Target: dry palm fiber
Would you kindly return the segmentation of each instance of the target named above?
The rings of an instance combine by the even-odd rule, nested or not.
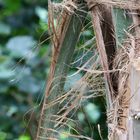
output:
[[[109,63],[108,59],[105,46],[103,35],[101,27],[101,18],[104,18],[101,15],[101,13],[98,6],[94,7],[91,11],[92,21],[95,33],[97,46],[100,58],[100,60],[104,73],[104,77],[106,85],[107,92],[106,96],[107,104],[107,111],[112,110],[112,103],[114,91],[113,88],[110,75],[109,70],[109,66],[108,61]]]
[[[86,0],[89,7],[89,9],[91,9],[97,5],[103,5],[112,6],[123,9],[137,10],[140,9],[140,1],[132,0],[127,1],[129,0]]]
[[[54,116],[51,116],[55,118],[56,122],[55,127],[57,131],[59,134],[59,130],[70,127],[67,125],[71,122],[71,121],[75,123],[77,127],[76,131],[79,133],[77,135],[67,134],[70,137],[81,138],[90,139],[92,138],[85,137],[82,135],[81,134],[80,128],[78,128],[79,124],[77,120],[73,120],[76,112],[82,105],[86,100],[100,96],[105,96],[105,84],[103,78],[103,73],[105,73],[101,70],[100,65],[99,59],[98,56],[96,60],[95,58],[95,61],[89,69],[79,68],[81,70],[86,72],[86,73],[80,80],[75,83],[74,87],[68,91],[69,92],[63,94],[63,95],[56,99],[50,104],[46,104],[46,107],[50,107],[53,103],[59,102],[59,104],[60,108],[58,113]],[[72,127],[70,128],[74,129],[76,128],[72,128]],[[58,134],[56,135],[59,136]]]
[[[59,97],[61,98],[62,93],[63,95],[63,89],[67,73],[69,69],[68,64],[69,66],[75,47],[76,43],[79,37],[86,15],[86,9],[85,3],[81,0],[81,3],[75,3],[73,4],[78,5],[78,8],[76,8],[74,13],[70,12],[67,7],[72,7],[72,11],[77,6],[67,5],[66,5],[62,3],[62,13],[59,14],[56,19],[57,19],[57,26],[55,26],[54,21],[54,10],[57,7],[56,4],[54,9],[53,5],[49,0],[50,4],[49,11],[49,27],[51,28],[52,34],[52,40],[53,44],[52,53],[52,61],[47,86],[46,93],[41,113],[38,130],[37,135],[37,139],[41,139],[44,138],[49,139],[53,139],[55,138],[55,134],[57,130],[54,128],[57,120],[53,117],[58,114],[57,113],[59,110]],[[73,1],[68,1],[71,2]],[[58,7],[60,6],[59,4]]]
[[[59,133],[58,129],[65,127],[69,127],[70,126],[66,125],[71,119],[72,115],[73,117],[73,112],[77,111],[77,110],[86,99],[87,101],[87,99],[99,96],[103,96],[104,92],[105,94],[104,81],[102,77],[102,76],[104,72],[100,69],[99,59],[96,53],[97,61],[95,58],[95,64],[94,62],[90,68],[91,69],[87,69],[81,68],[83,71],[87,72],[84,77],[79,80],[71,90],[66,93],[64,93],[59,96],[58,96],[55,98],[50,102],[46,102],[44,107],[45,109],[49,109],[51,107],[56,104],[60,106],[59,111],[54,115],[52,115],[49,121],[53,121],[55,123],[55,127],[56,128],[52,129],[47,130],[53,132],[56,134],[56,137],[59,137]],[[80,135],[71,136],[73,134],[69,134],[72,138],[73,137],[81,138],[90,139],[83,136],[79,134]],[[45,128],[41,127],[42,132],[43,131],[46,130]],[[52,91],[54,87],[50,89],[50,93]],[[45,119],[45,118],[44,114],[42,117],[44,117],[41,119]],[[55,41],[56,39],[52,40]],[[56,57],[55,54],[54,56]],[[56,34],[55,35],[56,37]],[[88,92],[90,93],[87,93]]]
[[[128,124],[127,124],[128,122],[130,102],[131,98],[133,98],[130,94],[130,88],[129,81],[130,69],[131,63],[132,63],[137,60],[140,56],[139,50],[140,44],[140,38],[138,38],[127,33],[128,37],[124,42],[120,49],[118,51],[114,61],[114,69],[118,69],[119,71],[115,73],[115,76],[118,77],[118,84],[119,82],[118,89],[118,93],[119,94],[115,95],[114,106],[114,111],[112,111],[112,115],[110,116],[109,125],[110,128],[112,133],[110,137],[115,133],[117,133],[119,130],[122,134],[123,133],[127,131]]]

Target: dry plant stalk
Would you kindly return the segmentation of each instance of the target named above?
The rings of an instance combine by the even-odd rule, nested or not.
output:
[[[106,94],[107,98],[106,97],[107,101],[107,107],[108,105],[107,109],[110,110],[112,109],[112,104],[113,96],[114,92],[112,87],[111,80],[109,72],[109,68],[107,55],[106,53],[104,41],[102,32],[100,18],[102,18],[100,13],[98,7],[94,7],[91,11],[92,20],[94,28],[96,39],[97,46],[99,53],[100,58],[102,67],[105,72],[106,70],[106,73],[104,73],[105,80],[107,91],[107,96]]]
[[[94,6],[99,5],[113,6],[114,7],[124,9],[136,10],[140,9],[140,1],[132,0],[86,0],[88,4],[90,9],[92,9]]]
[[[57,6],[64,9],[60,10],[63,12],[58,15],[57,22],[58,22],[56,27],[55,28],[53,16],[54,18],[54,9],[52,4],[49,0],[49,26],[51,29],[53,34],[52,43],[53,41],[52,60],[49,77],[47,85],[46,93],[42,109],[36,138],[37,140],[46,139],[57,139],[54,137],[58,137],[58,134],[56,134],[57,129],[55,127],[58,117],[55,117],[58,115],[59,111],[59,106],[60,100],[63,96],[63,89],[65,81],[66,76],[69,69],[69,65],[80,33],[87,13],[86,11],[87,9],[83,0],[80,1],[80,4],[76,2],[74,3],[70,0],[69,3],[62,3]],[[72,12],[68,11],[71,9]],[[55,7],[56,9],[56,4]]]
[[[99,59],[98,54],[97,52],[95,56],[94,56],[89,60],[80,68],[79,69],[86,72],[86,73],[81,79],[77,81],[71,89],[66,93],[65,93],[61,96],[52,102],[54,103],[59,102],[60,107],[61,106],[57,115],[51,116],[54,117],[56,121],[55,126],[56,129],[57,127],[60,129],[61,129],[69,127],[68,125],[71,120],[73,122],[78,125],[75,126],[79,126],[78,122],[72,119],[76,112],[87,99],[95,98],[101,96],[105,96],[105,83],[102,75],[104,73],[101,68]],[[68,133],[67,132],[67,136],[77,138],[82,138],[86,140],[93,140],[92,138],[86,137],[82,135],[81,136],[80,128],[77,127],[76,132],[79,133],[75,135]],[[84,69],[85,65],[87,65],[91,64],[92,61],[92,65],[88,69]],[[49,108],[51,105],[48,104],[45,106]],[[74,129],[73,127],[72,129]],[[58,131],[57,133],[59,133]]]

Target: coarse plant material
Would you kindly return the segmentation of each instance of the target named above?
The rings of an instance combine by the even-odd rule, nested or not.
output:
[[[118,8],[124,9],[137,10],[140,8],[139,3],[140,5],[140,2],[138,1],[132,0],[126,1],[128,0],[86,0],[88,5],[90,9],[98,5],[104,5],[109,6],[113,7],[111,6]]]
[[[58,23],[56,27],[55,28],[53,17],[54,12],[52,11],[54,10],[51,2],[49,1],[50,5],[50,9],[49,22],[49,26],[52,31],[53,35],[52,40],[53,44],[52,55],[52,62],[51,64],[49,77],[47,85],[46,94],[40,118],[40,120],[36,139],[43,139],[41,138],[53,139],[58,136],[56,134],[56,130],[58,129],[54,129],[56,121],[57,121],[57,114],[59,110],[59,98],[61,99],[63,96],[63,89],[67,73],[69,69],[68,65],[70,64],[71,58],[72,58],[75,47],[76,44],[84,22],[86,14],[86,9],[87,9],[83,1],[82,0],[80,4],[78,3],[74,3],[78,5],[78,7],[75,12],[71,14],[67,8],[62,9],[62,14],[58,15],[58,19],[57,18]],[[67,7],[67,5],[63,6],[63,3],[61,7]],[[59,20],[60,15],[62,16],[61,20]],[[56,98],[57,102],[54,102]]]
[[[137,37],[128,33],[127,32],[128,37],[124,42],[120,49],[118,51],[116,56],[114,60],[114,69],[118,69],[118,73],[117,71],[115,74],[118,78],[118,93],[115,98],[114,103],[114,110],[112,113],[111,117],[111,121],[110,125],[112,132],[112,134],[110,134],[110,139],[113,139],[114,136],[112,135],[116,135],[116,140],[119,136],[120,135],[124,135],[124,137],[122,138],[127,139],[129,136],[129,120],[130,122],[129,118],[131,118],[131,109],[130,111],[131,105],[131,99],[132,99],[134,95],[131,95],[130,78],[131,66],[132,68],[133,63],[135,63],[135,61],[139,61],[139,49],[140,39]],[[121,137],[120,139],[122,139]]]
[[[139,38],[126,32],[128,37],[122,45],[118,52],[114,49],[112,49],[111,54],[108,52],[107,44],[106,46],[107,41],[104,35],[104,30],[102,27],[102,21],[106,20],[103,16],[108,16],[100,12],[102,8],[106,10],[112,17],[111,8],[112,6],[124,9],[138,10],[139,6],[135,4],[137,4],[140,2],[133,1],[129,1],[129,5],[125,0],[118,0],[114,1],[108,0],[107,1],[103,0],[95,1],[91,0],[87,1],[88,6],[91,13],[92,21],[95,33],[97,49],[93,49],[96,53],[96,59],[92,56],[93,61],[91,66],[87,68],[84,67],[90,62],[90,58],[84,65],[78,68],[78,72],[82,71],[86,74],[67,92],[64,91],[64,85],[67,74],[72,56],[74,54],[75,46],[82,28],[83,22],[87,13],[84,9],[79,9],[80,1],[64,1],[60,4],[52,4],[49,0],[49,23],[50,33],[53,35],[52,40],[53,45],[52,54],[52,60],[46,93],[46,95],[43,106],[40,119],[37,136],[37,140],[40,139],[59,139],[60,131],[64,128],[69,127],[68,122],[72,121],[77,124],[76,120],[72,120],[74,114],[80,107],[82,103],[87,99],[99,96],[103,96],[106,95],[108,120],[109,136],[109,140],[123,140],[127,139],[128,133],[128,127],[130,108],[131,93],[130,88],[130,73],[131,65],[133,61],[139,58]],[[77,135],[69,133],[67,135],[71,137],[88,139],[90,140],[91,138],[83,136],[78,129],[76,131]],[[82,23],[77,33],[75,26],[79,26],[74,23],[76,17],[81,18],[79,24]],[[113,88],[112,73],[114,78],[116,79],[115,84],[117,84],[117,93]],[[115,44],[115,36],[112,35],[112,45],[114,48]],[[115,33],[112,20],[110,22],[113,31],[112,33],[110,29],[111,34]],[[68,47],[71,46],[73,50],[66,49],[63,47]],[[74,41],[74,44],[67,44],[71,42],[72,37]],[[109,56],[110,54],[113,58],[115,53],[116,53],[115,59],[110,57]],[[114,59],[114,65],[110,60]],[[105,6],[100,9],[100,5]],[[54,20],[54,16],[56,20],[56,26]],[[59,11],[60,14],[55,14]],[[69,53],[69,58],[66,54]],[[70,36],[76,33],[76,35]],[[94,90],[96,90],[96,95],[94,91]],[[102,140],[102,136],[100,135],[100,136]]]

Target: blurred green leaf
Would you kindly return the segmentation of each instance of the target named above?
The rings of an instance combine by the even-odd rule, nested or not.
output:
[[[84,113],[80,112],[78,112],[78,118],[80,122],[84,122],[85,117]]]
[[[36,45],[35,47],[36,41],[32,38],[34,37],[28,36],[18,36],[11,38],[6,45],[9,50],[11,51],[11,55],[14,57],[22,58],[21,57],[28,59],[34,57],[36,52],[35,49]]]
[[[11,32],[11,27],[8,25],[4,23],[0,22],[0,35],[9,35]]]
[[[15,75],[14,71],[13,71],[9,69],[3,68],[5,67],[0,67],[0,80],[7,80],[11,78]]]
[[[35,8],[35,12],[42,22],[46,22],[47,23],[48,18],[47,20],[48,14],[48,13],[46,9],[38,6],[38,7]]]
[[[9,57],[8,56],[0,55],[0,62],[1,64],[7,62],[5,61],[9,60]]]
[[[11,106],[7,112],[7,116],[11,117],[9,116],[11,116],[18,111],[18,108],[15,106]]]
[[[58,139],[63,140],[79,140],[77,138],[71,137],[70,138],[70,133],[66,131],[62,131],[61,133],[60,131],[60,138]]]
[[[86,30],[81,34],[84,36],[88,36],[88,37],[92,36],[92,31],[90,30]]]
[[[84,108],[84,110],[89,118],[93,123],[96,123],[98,120],[100,116],[100,112],[95,104],[91,103],[88,103]]]
[[[7,15],[12,14],[12,13],[17,11],[17,9],[18,11],[21,5],[21,1],[19,0],[14,0],[14,5],[12,0],[4,0],[4,3],[7,9],[6,8],[6,13],[5,14]]]
[[[6,140],[7,134],[3,132],[0,132],[0,140]]]
[[[127,15],[125,10],[114,8],[113,13],[113,18],[115,22],[114,21],[115,25],[115,27],[116,33],[115,31],[118,40],[120,44],[121,43],[122,43],[123,40],[126,34],[124,30],[126,30],[127,31],[129,26],[132,24],[132,18]]]
[[[4,84],[1,80],[0,85],[0,95],[2,93],[6,93],[8,90],[10,85],[9,84],[4,82]]]
[[[68,140],[68,134],[66,132],[62,132],[61,134],[60,132],[60,139],[63,140]]]
[[[40,81],[45,81],[45,76],[43,75],[48,68],[42,62],[48,62],[43,59],[42,61],[42,56],[45,55],[47,46],[43,48],[45,48],[38,57],[39,50],[40,52],[40,47],[36,46],[36,40],[39,40],[42,32],[47,29],[47,17],[44,16],[41,10],[47,11],[45,8],[39,9],[42,14],[38,16],[35,12],[35,8],[38,6],[41,7],[42,1],[20,0],[0,0],[0,9],[1,13],[0,18],[0,74],[0,104],[1,108],[0,117],[0,130],[7,133],[0,133],[0,140],[30,140],[29,133],[27,129],[27,135],[22,135],[25,127],[25,124],[23,120],[23,117],[30,107],[34,106],[34,102],[38,96],[37,94],[32,95],[29,93],[36,93],[39,91],[42,95],[43,91],[43,88],[40,92]],[[47,1],[44,0],[43,6],[47,5]],[[44,36],[48,35],[47,30]],[[39,100],[35,103],[38,105]],[[41,29],[38,33],[37,29]],[[38,98],[40,99],[43,97],[41,96]],[[38,77],[40,78],[38,81]]]
[[[31,138],[30,137],[26,135],[21,135],[23,136],[20,136],[18,140],[31,140]]]
[[[33,94],[39,92],[40,86],[38,82],[35,78],[30,75],[24,75],[17,84],[18,87],[20,91],[22,91],[28,93],[32,93]]]
[[[40,28],[42,31],[43,32],[47,30],[48,30],[48,25],[45,23],[47,22],[39,21]]]
[[[33,94],[39,92],[40,88],[40,83],[36,78],[32,76],[31,71],[29,68],[23,67],[19,68],[19,66],[16,72],[17,73],[18,73],[16,77],[16,78],[18,82],[17,83],[15,79],[15,84],[19,90],[24,92],[27,93],[31,93]]]

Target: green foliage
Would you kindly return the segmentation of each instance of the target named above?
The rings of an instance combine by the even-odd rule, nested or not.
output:
[[[35,48],[36,43],[34,39],[30,36],[17,36],[12,38],[7,42],[6,46],[10,52],[10,55],[13,57],[18,58],[22,57],[26,59],[30,59],[30,58],[34,57],[35,53],[36,52],[32,52],[34,51],[33,48]]]
[[[27,135],[21,135],[19,138],[19,140],[31,140],[31,138]]]
[[[11,31],[11,27],[8,25],[4,23],[0,22],[0,34],[2,35],[6,35],[4,36],[9,35],[10,35]]]
[[[95,104],[91,103],[88,103],[84,108],[85,112],[89,118],[91,122],[92,121],[94,123],[96,123],[98,120],[100,116],[100,112]]]
[[[8,10],[5,11],[6,16],[8,14],[12,14],[14,12],[18,12],[20,10],[21,4],[20,0],[15,0],[13,5],[13,1],[9,0],[4,0],[4,3],[5,5]]]
[[[46,42],[40,46],[37,44],[43,40],[39,40],[42,33],[47,30],[47,19],[47,15],[43,15],[45,19],[46,17],[46,21],[42,21],[44,22],[43,30],[40,24],[41,20],[39,16],[35,10],[39,7],[47,12],[47,10],[41,4],[47,5],[47,1],[37,1],[34,3],[30,1],[24,0],[15,0],[14,2],[11,0],[0,0],[0,13],[1,11],[0,20],[1,18],[0,27],[0,104],[1,108],[0,117],[0,140],[31,140],[30,135],[28,127],[28,123],[30,115],[29,114],[27,118],[25,115],[32,107],[35,112],[34,108],[40,101],[43,95],[45,87],[46,74],[47,74],[49,68],[48,67],[50,60],[46,57],[49,50],[49,42]],[[45,38],[48,36],[47,33],[42,37]],[[46,28],[44,27],[46,23]],[[24,134],[27,132],[27,135]]]
[[[3,132],[0,132],[0,140],[6,140],[6,138],[7,134]]]

